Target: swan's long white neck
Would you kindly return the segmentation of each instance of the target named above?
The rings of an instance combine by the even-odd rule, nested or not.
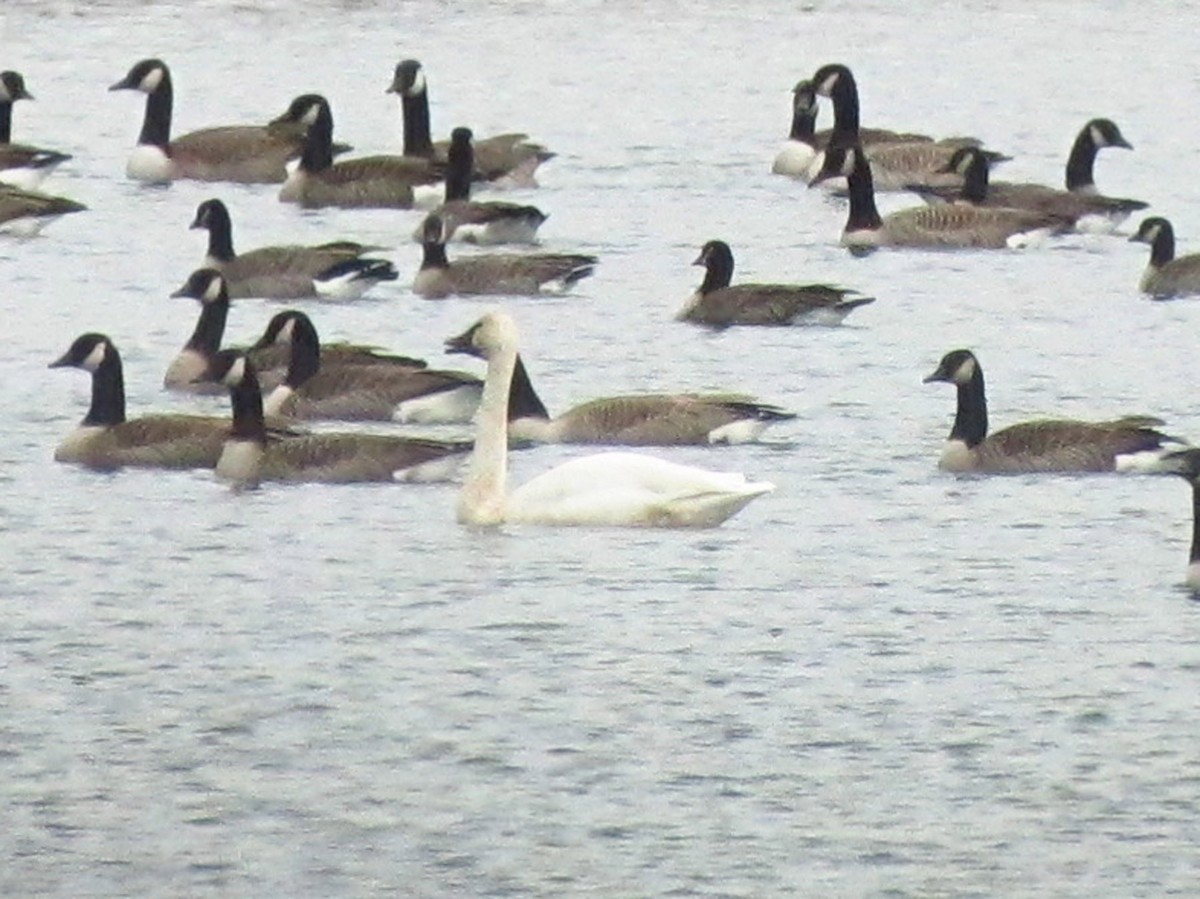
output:
[[[494,351],[489,359],[482,397],[476,419],[476,438],[468,472],[459,497],[458,520],[464,524],[495,525],[504,521],[506,491],[508,436],[508,401],[517,355],[515,346],[504,346]]]

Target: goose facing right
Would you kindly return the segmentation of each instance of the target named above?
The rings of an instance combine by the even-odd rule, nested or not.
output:
[[[368,482],[424,482],[444,480],[452,476],[471,447],[470,443],[363,433],[294,434],[281,439],[268,434],[265,424],[262,395],[253,364],[241,352],[226,350],[216,353],[202,377],[228,387],[231,400],[233,422],[214,467],[217,477],[239,488],[253,487],[264,481],[343,483]]]
[[[487,359],[488,371],[476,426],[475,446],[458,500],[457,516],[460,523],[476,526],[496,526],[507,522],[554,526],[711,527],[719,525],[757,497],[774,489],[769,482],[750,482],[742,475],[685,466],[652,456],[625,452],[613,452],[572,459],[509,491],[507,481],[509,391],[518,356],[516,325],[508,314],[498,311],[488,314],[462,334],[447,341],[448,349],[470,348]]]
[[[87,210],[87,206],[67,198],[0,184],[0,229],[22,237],[34,236],[50,223],[65,215]]]
[[[857,295],[855,291],[823,284],[794,285],[753,283],[731,285],[734,263],[733,253],[727,243],[713,239],[705,244],[693,264],[706,266],[704,281],[678,314],[677,319],[718,327],[737,325],[761,325],[840,324],[851,311],[875,301],[873,297]]]
[[[234,251],[231,218],[227,207],[221,200],[214,198],[199,203],[190,228],[208,230],[208,239],[205,266],[219,270],[225,279],[230,298],[296,299],[323,296],[331,298],[331,284],[343,277],[354,280],[353,290],[344,291],[338,299],[357,298],[381,281],[396,280],[397,274],[389,261],[362,258],[368,247],[351,241],[337,241],[315,246],[285,245],[261,247],[239,254]]]
[[[17,72],[9,70],[0,73],[0,183],[27,190],[36,189],[53,170],[72,157],[68,154],[23,144],[13,143],[11,139],[11,129],[13,106],[18,100],[33,100],[33,96],[27,89],[23,76]]]
[[[943,382],[954,384],[957,391],[957,408],[953,426],[938,464],[941,469],[952,472],[1011,473],[1148,471],[1169,445],[1180,442],[1154,429],[1163,422],[1146,416],[1133,416],[1101,422],[1060,419],[1036,420],[1017,424],[989,434],[983,370],[972,352],[963,349],[948,352],[924,383]]]
[[[1155,216],[1144,219],[1137,231],[1129,240],[1149,244],[1151,248],[1150,259],[1140,281],[1139,290],[1156,298],[1165,298],[1200,293],[1200,252],[1179,257],[1175,257],[1175,238],[1172,224],[1166,218]]]
[[[439,216],[431,214],[424,221],[422,228],[422,263],[413,281],[413,293],[428,299],[440,299],[451,296],[496,295],[535,296],[544,293],[563,293],[576,282],[592,274],[598,262],[597,257],[583,254],[488,254],[448,260],[445,246],[445,226]]]

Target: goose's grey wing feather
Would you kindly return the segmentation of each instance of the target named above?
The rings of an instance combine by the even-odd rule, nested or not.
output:
[[[397,472],[451,455],[464,453],[471,448],[469,444],[384,435],[347,434],[318,434],[287,438],[269,443],[263,459],[262,477],[267,480],[289,480],[331,482],[393,481]]]
[[[843,306],[854,292],[838,287],[820,284],[802,285],[787,285],[746,283],[711,291],[703,296],[683,317],[688,320],[720,326],[732,324],[777,325],[790,325],[807,314],[820,309],[833,309]],[[859,301],[847,307],[846,312],[855,305],[871,302],[871,298],[859,297]]]
[[[1005,428],[991,435],[976,448],[978,468],[989,471],[1070,471],[1097,472],[1114,470],[1116,456],[1161,449],[1165,443],[1175,442],[1170,437],[1150,427],[1137,426],[1148,419],[1135,417],[1111,422],[1090,422],[1067,420],[1043,420],[1027,422]]]

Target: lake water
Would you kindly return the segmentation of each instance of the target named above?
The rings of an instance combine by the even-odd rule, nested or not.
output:
[[[92,2],[7,0],[0,12],[1,65],[22,71],[37,101],[16,107],[13,137],[76,154],[45,186],[91,206],[29,241],[1,241],[0,582],[5,611],[0,629],[0,893],[6,896],[1156,897],[1200,892],[1199,608],[1181,588],[1190,532],[1188,489],[1179,480],[1088,477],[953,479],[934,467],[953,414],[953,390],[920,382],[949,348],[973,347],[987,372],[996,425],[1038,415],[1159,414],[1181,435],[1200,439],[1195,387],[1198,303],[1151,303],[1135,291],[1148,249],[1116,237],[1069,238],[1025,253],[882,253],[856,260],[837,247],[843,204],[767,173],[788,124],[791,85],[826,61],[846,61],[858,74],[866,123],[979,136],[1015,157],[1001,176],[1058,182],[1073,135],[1092,116],[1113,117],[1137,149],[1102,153],[1096,179],[1107,194],[1142,197],[1174,222],[1182,253],[1200,247],[1195,7],[1089,2],[489,2]],[[228,407],[162,393],[161,373],[193,327],[194,305],[167,297],[203,256],[203,234],[186,230],[198,201],[220,195],[232,208],[237,246],[350,237],[388,245],[402,278],[361,304],[308,307],[325,337],[372,341],[446,365],[440,342],[471,324],[487,302],[416,300],[406,288],[420,253],[408,240],[417,212],[300,211],[275,201],[275,187],[180,183],[158,190],[124,180],[124,161],[141,125],[142,97],[105,91],[138,59],[154,54],[173,66],[176,130],[265,119],[307,90],[330,96],[338,135],[364,153],[398,149],[398,104],[383,91],[402,57],[425,63],[435,132],[525,130],[558,152],[536,192],[513,194],[549,211],[544,246],[600,254],[600,269],[568,298],[513,302],[531,372],[552,411],[597,395],[642,390],[745,390],[799,413],[760,446],[660,451],[664,456],[770,478],[779,488],[716,531],[465,530],[453,521],[453,487],[276,487],[234,496],[205,473],[91,473],[52,463],[53,447],[86,410],[88,377],[45,368],[83,330],[109,332],[124,354],[130,411]],[[702,273],[689,265],[706,239],[730,241],[743,279],[841,282],[879,297],[838,329],[700,331],[671,319]],[[232,310],[230,337],[248,339],[279,306],[246,300]],[[546,447],[514,459],[518,481],[581,450]]]

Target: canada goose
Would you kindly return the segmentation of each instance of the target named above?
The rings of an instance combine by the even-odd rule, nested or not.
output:
[[[840,324],[852,310],[875,301],[873,297],[856,296],[854,291],[823,284],[794,285],[749,283],[730,286],[735,263],[729,245],[719,239],[705,243],[693,264],[706,266],[706,273],[703,282],[678,315],[679,320],[720,327],[735,325],[751,325]]]
[[[375,481],[399,481],[422,482],[448,479],[471,448],[470,443],[359,433],[328,433],[295,435],[273,440],[267,432],[264,420],[262,393],[253,364],[244,354],[226,349],[215,354],[203,376],[230,389],[233,422],[215,465],[216,476],[240,488],[256,486],[262,481],[349,483]]]
[[[316,330],[309,317],[293,309],[276,315],[260,340],[251,348],[254,352],[281,342],[290,350],[284,380],[265,398],[267,415],[301,419],[371,420],[431,423],[460,423],[472,420],[483,388],[479,378],[466,373],[407,366],[385,358],[374,364],[363,361],[353,364],[324,364]]]
[[[158,183],[181,179],[251,183],[279,183],[285,180],[287,162],[301,155],[307,123],[293,121],[290,127],[281,123],[264,126],[241,125],[212,127],[190,132],[171,141],[170,135],[173,106],[173,87],[169,69],[161,59],[144,59],[133,66],[124,78],[112,85],[108,90],[136,90],[147,94],[143,124],[137,147],[128,160],[126,174],[130,179]]]
[[[80,426],[60,443],[54,454],[55,461],[79,464],[95,469],[110,470],[125,466],[175,468],[211,468],[217,463],[228,428],[228,421],[191,415],[159,414],[126,419],[122,363],[116,347],[106,335],[89,332],[78,337],[64,355],[50,364],[50,368],[73,367],[90,372],[92,377],[91,405]]]
[[[469,128],[460,127],[453,130],[449,151],[445,185],[445,201],[432,212],[442,219],[445,229],[444,240],[458,239],[479,244],[535,243],[537,230],[548,216],[535,206],[498,201],[472,201],[470,197],[473,162],[472,133]],[[414,231],[414,240],[423,241],[423,224]]]
[[[553,158],[555,154],[538,144],[530,142],[527,133],[506,133],[475,141],[474,179],[500,183],[512,187],[536,187],[535,173],[540,164]],[[448,145],[446,141],[432,142],[426,80],[420,62],[409,59],[397,64],[392,82],[386,91],[400,96],[403,125],[403,152],[405,156],[425,157],[440,162],[448,162]]]
[[[598,261],[596,256],[577,254],[491,254],[460,258],[451,263],[446,256],[443,221],[436,214],[425,217],[422,229],[423,260],[413,282],[413,293],[428,299],[439,299],[456,295],[535,295],[548,292],[563,293],[579,280],[592,274]]]
[[[562,526],[581,525],[687,527],[709,527],[718,525],[758,496],[773,489],[772,484],[748,482],[742,474],[716,472],[676,464],[653,456],[619,452],[598,454],[571,460],[510,491],[506,488],[509,395],[518,355],[516,324],[505,312],[491,312],[464,333],[447,341],[447,351],[480,353],[487,361],[488,370],[476,427],[475,447],[458,501],[457,516],[461,523],[479,526],[493,526],[508,522]]]
[[[24,237],[36,235],[46,226],[63,215],[86,210],[86,206],[70,199],[17,188],[0,184],[0,229]]]
[[[342,279],[350,279],[345,293],[360,296],[378,281],[393,280],[398,276],[390,262],[359,258],[370,248],[347,240],[315,246],[290,245],[262,247],[240,254],[234,252],[231,220],[227,207],[220,199],[208,199],[199,204],[190,227],[207,229],[209,237],[204,266],[218,269],[224,275],[229,296],[234,299],[250,297],[289,299],[323,296],[335,297],[334,288]]]
[[[340,207],[345,208],[411,208],[414,200],[414,186],[440,180],[440,173],[426,160],[399,156],[377,155],[334,162],[332,148],[333,119],[328,101],[322,95],[310,94],[296,98],[292,106],[305,109],[302,118],[310,122],[299,164],[287,177],[279,193],[281,202],[296,203],[306,208]]]
[[[1149,204],[1136,200],[1105,197],[1093,191],[1065,190],[1030,182],[990,181],[987,162],[977,148],[961,148],[949,159],[946,169],[960,172],[964,178],[961,189],[915,186],[914,190],[928,202],[948,201],[957,199],[978,206],[1030,209],[1061,217],[1070,221],[1076,230],[1097,233],[1110,232],[1134,211],[1146,208]],[[1105,122],[1115,130],[1116,126],[1106,120],[1094,120],[1080,134],[1095,155],[1096,144],[1092,142],[1093,134],[1112,133],[1101,129],[1094,122]],[[1115,143],[1106,146],[1129,146]]]
[[[27,90],[22,74],[9,70],[0,73],[0,182],[27,190],[34,190],[56,168],[64,162],[72,158],[69,154],[11,142],[11,124],[13,104],[20,99],[33,100],[33,95]]]
[[[967,350],[955,350],[945,355],[934,372],[924,379],[924,383],[947,382],[957,387],[957,410],[953,426],[939,462],[939,468],[954,472],[1017,473],[1052,472],[1093,472],[1145,470],[1165,449],[1164,444],[1179,442],[1154,429],[1163,422],[1144,416],[1132,416],[1105,422],[1052,419],[1031,421],[1011,426],[989,435],[983,372],[974,354]]]
[[[814,183],[839,174],[847,175],[849,190],[849,216],[840,242],[857,254],[882,246],[925,248],[968,248],[997,249],[1020,246],[1034,235],[1060,233],[1070,228],[1070,222],[1060,217],[1034,211],[1003,208],[985,208],[956,203],[902,209],[884,218],[880,217],[875,202],[871,168],[859,146],[845,150],[842,167],[831,171],[830,166],[836,156],[832,153],[826,157],[825,166]]]
[[[849,68],[841,64],[827,64],[818,69],[811,80],[817,94],[831,98],[834,108],[835,124],[829,141],[834,159],[822,164],[835,171],[840,165],[840,151],[856,144],[865,147],[878,190],[908,190],[915,184],[950,186],[957,185],[954,176],[942,171],[955,149],[965,146],[982,147],[982,141],[973,137],[954,137],[932,142],[923,135],[910,135],[873,129],[868,131],[859,127],[860,107],[856,81]],[[985,154],[992,163],[1009,157],[986,149]]]
[[[1165,453],[1151,470],[1155,473],[1174,474],[1186,479],[1191,484],[1193,501],[1193,513],[1192,536],[1185,585],[1194,593],[1200,593],[1200,449],[1188,448]]]
[[[1150,244],[1151,252],[1150,259],[1139,284],[1139,290],[1157,298],[1165,298],[1182,295],[1200,293],[1200,252],[1175,258],[1175,237],[1170,221],[1162,217],[1149,217],[1142,222],[1138,231],[1128,240]]]
[[[552,418],[534,389],[522,359],[518,354],[514,367],[508,402],[508,434],[516,442],[649,446],[735,444],[755,441],[767,427],[778,422],[792,419],[796,416],[776,406],[759,403],[747,396],[730,394],[637,394],[600,398],[586,402]],[[483,349],[473,344],[467,344],[454,350],[486,359]]]
[[[194,392],[223,392],[223,388],[210,381],[199,380],[212,358],[221,347],[230,305],[225,276],[215,269],[201,269],[192,273],[184,284],[170,296],[196,299],[201,305],[201,312],[189,340],[171,363],[164,378],[166,389]],[[287,326],[288,314],[281,313],[274,317],[266,332],[251,352],[260,383],[271,390],[283,380],[291,354],[290,333],[280,336]],[[426,368],[426,363],[421,360],[384,353],[373,347],[338,342],[322,345],[319,352],[328,366],[353,364],[396,365],[411,369]]]

